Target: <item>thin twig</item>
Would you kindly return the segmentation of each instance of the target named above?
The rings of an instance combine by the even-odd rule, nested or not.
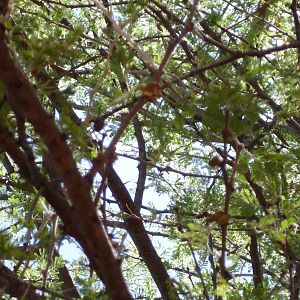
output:
[[[100,2],[96,1],[95,2],[96,6],[98,10],[99,10],[109,19],[113,26],[115,32],[121,36],[126,40],[127,40],[129,44],[137,53],[142,61],[144,61],[152,72],[156,70],[157,70],[157,66],[154,62],[152,58],[147,52],[143,51],[140,47],[134,40],[131,36],[131,35],[124,31],[116,22],[111,12],[104,7]]]

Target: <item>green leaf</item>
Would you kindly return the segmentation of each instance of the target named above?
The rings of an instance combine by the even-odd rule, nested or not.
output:
[[[285,233],[281,232],[278,232],[275,234],[276,240],[283,242],[285,242],[286,237]]]
[[[281,229],[284,229],[282,230],[286,229],[291,225],[295,224],[296,222],[295,218],[291,217],[282,221],[281,222]]]
[[[114,72],[120,82],[125,82],[125,79],[121,64],[122,57],[122,53],[121,49],[123,48],[119,48],[114,51],[110,61],[110,67],[112,71],[113,72]]]
[[[272,223],[276,220],[275,219],[274,215],[268,215],[266,216],[265,216],[259,219],[259,223],[263,226],[269,225],[274,224]]]
[[[176,114],[174,121],[175,127],[178,130],[182,128],[184,126],[185,122],[185,118],[179,114]]]

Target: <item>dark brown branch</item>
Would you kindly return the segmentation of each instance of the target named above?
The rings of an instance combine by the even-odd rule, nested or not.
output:
[[[161,24],[170,32],[170,36],[174,39],[178,38],[177,37],[177,33],[172,27],[171,23],[165,18],[160,10],[158,10],[151,6],[149,6],[149,8],[156,16]],[[195,56],[189,47],[187,41],[183,40],[182,39],[179,43],[179,44],[185,52],[186,56],[190,62],[191,62],[193,67],[196,68],[198,67],[197,63],[195,62],[196,58]],[[200,78],[206,83],[209,83],[209,79],[203,74],[199,74]],[[183,22],[180,23],[183,24]]]
[[[132,106],[127,114],[125,114],[118,129],[110,143],[105,153],[106,158],[110,159],[114,153],[116,148],[116,146],[125,131],[133,119],[142,108],[145,104],[149,102],[149,98],[144,96],[140,96]],[[107,164],[107,168],[109,168],[111,164],[111,160],[109,165],[109,163]]]
[[[233,62],[241,58],[248,57],[257,57],[259,58],[269,54],[278,52],[293,48],[299,48],[300,46],[300,41],[293,41],[276,47],[272,47],[264,50],[251,50],[243,52],[238,51],[237,50],[235,55],[228,56],[227,58],[223,59],[220,60],[216,62],[203,67],[197,68],[187,73],[186,74],[171,81],[167,86],[171,86],[172,84],[177,83],[200,74],[205,71],[214,69],[220,66],[222,66]]]
[[[297,0],[293,0],[291,6],[291,8],[293,16],[295,29],[296,37],[297,41],[300,41],[300,26],[299,17],[297,12],[297,8],[298,2]],[[298,66],[300,63],[300,48],[298,48]]]
[[[257,234],[254,232],[253,231],[250,235],[251,240],[250,245],[250,253],[251,261],[253,272],[253,280],[255,287],[261,286],[262,288],[263,280],[263,276],[261,263],[260,259],[258,242],[257,238]]]
[[[31,166],[30,163],[26,157],[18,147],[12,136],[5,127],[0,127],[0,151],[6,151],[19,167],[21,175],[37,188],[50,204],[54,208],[65,224],[65,230],[76,238],[79,236],[79,241],[83,241],[83,249],[86,250],[86,246],[85,243],[97,244],[100,240],[94,240],[94,232],[82,233],[82,227],[84,230],[84,225],[80,224],[81,220],[74,218],[74,212],[68,204],[62,193],[51,185],[51,183],[47,183],[46,181],[37,170],[35,166]],[[94,256],[95,254],[88,252],[87,255],[93,264]],[[122,299],[119,294],[116,299]],[[125,299],[131,299],[124,295]],[[92,237],[88,237],[90,233]],[[89,242],[90,238],[93,242]],[[93,265],[94,268],[98,265]],[[99,244],[98,247],[102,247]],[[97,251],[98,248],[93,251]]]
[[[188,33],[190,31],[193,29],[193,25],[192,21],[195,13],[196,13],[197,6],[199,2],[199,0],[195,0],[192,6],[185,24],[183,29],[179,36],[174,39],[171,40],[168,45],[161,63],[160,64],[158,70],[153,74],[153,78],[154,82],[159,82],[160,79],[163,74],[164,71],[163,71],[169,60],[172,55],[172,54],[176,47],[181,41]]]
[[[65,296],[69,297],[73,299],[80,299],[81,297],[70,275],[68,268],[64,265],[63,267],[58,268],[59,276],[60,280],[62,283],[61,289],[61,293]],[[59,255],[59,253],[55,248],[54,253],[54,257],[58,257]]]
[[[255,96],[259,97],[267,102],[273,110],[275,112],[283,111],[281,105],[277,104],[274,100],[263,91],[256,79],[252,78],[248,78],[247,81],[257,94]],[[206,33],[219,43],[222,44],[222,41],[220,37],[212,30],[211,29],[205,20],[201,20],[201,24],[204,29]],[[299,118],[295,116],[291,116],[291,118],[287,120],[288,125],[295,131],[299,134],[300,134],[300,120]],[[233,63],[234,66],[238,71],[241,76],[243,76],[246,72],[245,68],[241,65],[236,62]],[[222,53],[231,53],[229,54],[233,53],[231,52],[226,51],[226,48],[223,48]],[[263,9],[264,10],[260,10],[260,14],[261,13],[265,10]],[[257,50],[252,47],[255,51],[260,51],[258,50]],[[180,19],[179,20],[175,19],[178,23]],[[262,120],[260,120],[260,123],[262,123]]]
[[[263,211],[268,215],[269,213],[268,209],[270,208],[270,204],[266,199],[264,195],[262,187],[253,181],[250,171],[244,174],[244,175],[247,181],[253,190],[260,205]]]
[[[138,168],[139,173],[137,183],[134,200],[134,202],[136,206],[138,211],[140,211],[142,204],[143,196],[144,192],[147,173],[147,166],[146,159],[147,161],[146,152],[145,140],[144,138],[140,121],[139,120],[137,115],[133,120],[133,124],[136,138],[138,145],[140,162]]]
[[[119,262],[114,256],[109,239],[102,224],[98,218],[90,193],[83,178],[81,176],[77,168],[71,152],[55,123],[42,106],[23,72],[17,67],[8,48],[4,26],[0,24],[0,78],[7,90],[10,94],[9,103],[12,107],[18,107],[24,116],[33,126],[35,130],[41,137],[48,148],[57,169],[63,181],[74,207],[73,211],[71,214],[73,222],[68,223],[64,215],[59,214],[66,225],[70,226],[70,232],[81,245],[96,271],[98,276],[102,278],[112,299],[132,299],[122,275]]]
[[[138,250],[141,256],[149,270],[164,300],[165,299],[180,299],[176,295],[176,290],[167,272],[150,239],[144,227],[142,219],[133,202],[129,193],[121,180],[112,167],[107,174],[108,181],[108,185],[118,203],[120,208],[123,213],[123,219],[127,230]]]
[[[218,35],[212,30],[204,19],[201,21],[201,25],[204,29],[204,30],[211,39],[206,39],[206,41],[212,44],[221,49],[222,53],[226,53],[233,54],[234,52],[237,53],[231,56],[233,57],[239,53],[234,50],[230,49],[224,45],[219,35]],[[281,111],[282,109],[280,105],[276,104],[274,100],[267,96],[262,90],[256,80],[248,79],[247,81],[254,89],[257,92],[258,96],[267,101],[274,111]],[[165,6],[158,2],[154,0],[153,3],[160,8],[163,12],[167,14],[170,20],[174,20],[179,24],[183,25],[183,21],[179,18]],[[300,135],[300,121],[298,117],[293,117],[287,121],[291,128],[293,128]],[[263,22],[262,16],[266,13],[269,3],[266,3],[257,9],[257,13],[260,17],[253,15],[254,17],[258,18],[258,22]],[[233,63],[238,69],[241,75],[245,73],[241,67],[237,63]],[[266,50],[255,50],[250,50],[251,56],[256,53]],[[202,71],[207,70],[205,66],[203,70],[201,67],[196,69],[202,70],[198,75],[203,77]],[[182,82],[181,78],[176,78],[171,82]],[[197,35],[202,34],[194,28],[193,32]],[[280,31],[280,29],[276,27],[275,28]],[[167,83],[166,87],[170,86]],[[273,25],[268,23],[271,27]],[[261,53],[263,57],[265,54]],[[235,9],[239,9],[236,6]],[[296,48],[300,48],[297,45]],[[228,61],[224,63],[228,64]]]
[[[300,291],[300,266],[297,266],[295,269],[295,274],[293,279],[294,283],[294,292],[295,300],[298,299],[299,299]]]
[[[0,3],[0,15],[1,15],[5,16],[7,13],[8,8],[9,4],[9,0],[2,0]]]
[[[137,113],[136,116],[132,119],[132,123],[134,127],[134,131],[138,145],[138,149],[139,153],[140,163],[138,167],[138,178],[137,183],[134,200],[134,204],[135,204],[138,211],[140,212],[142,204],[143,196],[144,192],[147,173],[147,164],[145,163],[146,159],[146,147],[145,140],[143,135],[141,122],[140,122]],[[127,92],[128,91],[128,87],[126,82],[121,82],[119,79],[119,83],[123,92]],[[109,27],[109,22],[108,25]]]
[[[216,289],[217,285],[217,271],[214,259],[213,250],[213,237],[211,233],[210,232],[208,239],[208,245],[210,249],[209,250],[209,257],[208,257],[212,270],[212,280],[214,289]]]
[[[54,82],[65,76],[68,76],[72,78],[77,79],[78,75],[83,74],[90,74],[91,72],[92,71],[87,69],[83,70],[76,70],[83,66],[87,64],[92,61],[94,61],[100,57],[98,56],[93,56],[86,59],[86,60],[75,66],[74,66],[68,70],[66,70],[59,66],[55,64],[51,64],[51,68],[56,71],[58,72],[59,76],[54,79]],[[102,50],[103,55],[107,56],[107,52],[103,49]],[[100,52],[101,54],[101,49]]]
[[[73,9],[78,8],[88,8],[95,7],[95,4],[66,4],[59,1],[47,0],[30,0],[33,2],[37,4],[37,5],[41,5],[38,3],[44,2],[54,4],[65,7],[65,8],[69,8]]]
[[[17,299],[36,300],[44,300],[47,298],[36,293],[36,288],[29,282],[25,282],[20,280],[16,274],[0,262],[0,288],[4,293],[9,295],[12,297],[16,297]]]
[[[212,179],[219,178],[219,176],[217,175],[209,175],[199,174],[182,171],[177,170],[169,166],[166,166],[166,167],[155,164],[152,162],[148,160],[147,160],[143,162],[147,164],[147,165],[155,168],[160,172],[169,172],[181,175],[185,177],[205,178]],[[133,160],[140,161],[142,159],[135,157],[122,153],[117,153],[118,156],[125,157]]]

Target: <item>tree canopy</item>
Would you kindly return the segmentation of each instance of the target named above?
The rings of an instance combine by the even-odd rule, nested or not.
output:
[[[300,37],[299,4],[297,0],[219,0],[215,1],[163,0],[26,0],[18,1],[0,0],[0,7],[0,231],[0,286],[2,299],[205,299],[299,299],[300,283],[300,164]],[[77,247],[80,255],[77,260],[72,253]]]

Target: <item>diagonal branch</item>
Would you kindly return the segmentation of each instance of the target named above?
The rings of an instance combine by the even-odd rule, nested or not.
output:
[[[258,240],[256,232],[252,231],[250,235],[251,240],[250,247],[250,251],[251,261],[253,272],[253,280],[255,287],[258,287],[260,284],[262,287],[263,281],[263,275],[260,257],[259,254],[259,249]]]
[[[139,164],[138,169],[139,173],[138,177],[136,190],[135,193],[134,202],[136,206],[138,211],[140,211],[142,205],[142,201],[144,192],[147,173],[147,162],[145,141],[142,130],[141,123],[138,118],[138,116],[137,116],[133,119],[133,123],[136,139],[138,144],[139,156]]]
[[[141,256],[149,270],[164,300],[179,299],[176,293],[176,290],[167,272],[150,239],[145,229],[141,216],[133,202],[129,193],[125,187],[122,181],[112,167],[107,174],[108,181],[108,185],[118,203],[119,206],[124,215],[124,219],[125,227],[135,244]]]
[[[297,12],[297,8],[298,2],[297,0],[293,0],[291,6],[291,8],[293,16],[295,28],[296,37],[297,41],[300,41],[300,26],[299,17]],[[298,48],[298,66],[300,63],[300,48]]]
[[[19,109],[27,120],[31,123],[46,145],[66,188],[68,195],[73,203],[74,209],[71,214],[73,222],[67,223],[65,218],[60,214],[62,219],[69,228],[70,232],[80,244],[95,269],[97,274],[104,282],[112,299],[132,299],[122,275],[120,265],[118,261],[114,256],[110,242],[102,223],[98,218],[91,196],[84,179],[80,175],[75,162],[64,138],[54,121],[44,109],[39,101],[35,92],[24,74],[16,64],[8,47],[6,37],[6,30],[4,26],[0,24],[0,78],[10,96],[8,100],[11,106]]]
[[[193,23],[192,21],[194,16],[196,12],[197,6],[199,2],[199,0],[195,0],[194,3],[191,8],[190,13],[187,19],[184,27],[180,35],[174,39],[171,40],[168,45],[161,63],[160,64],[158,70],[154,72],[153,79],[155,82],[159,82],[160,79],[163,73],[163,71],[168,62],[176,47],[188,33],[190,31],[193,29]]]
[[[0,262],[0,288],[5,294],[9,294],[12,297],[16,297],[17,299],[36,300],[45,300],[46,298],[36,293],[36,290],[30,282],[25,282],[20,280],[16,274]]]
[[[205,71],[214,69],[220,66],[222,66],[235,61],[241,58],[248,57],[257,57],[259,58],[264,56],[270,54],[294,48],[300,48],[300,41],[294,41],[278,46],[269,48],[262,50],[255,50],[243,51],[245,52],[238,51],[233,55],[232,55],[220,60],[206,66],[197,68],[171,81],[168,85],[169,86],[170,86],[175,83],[177,83],[200,74]]]

